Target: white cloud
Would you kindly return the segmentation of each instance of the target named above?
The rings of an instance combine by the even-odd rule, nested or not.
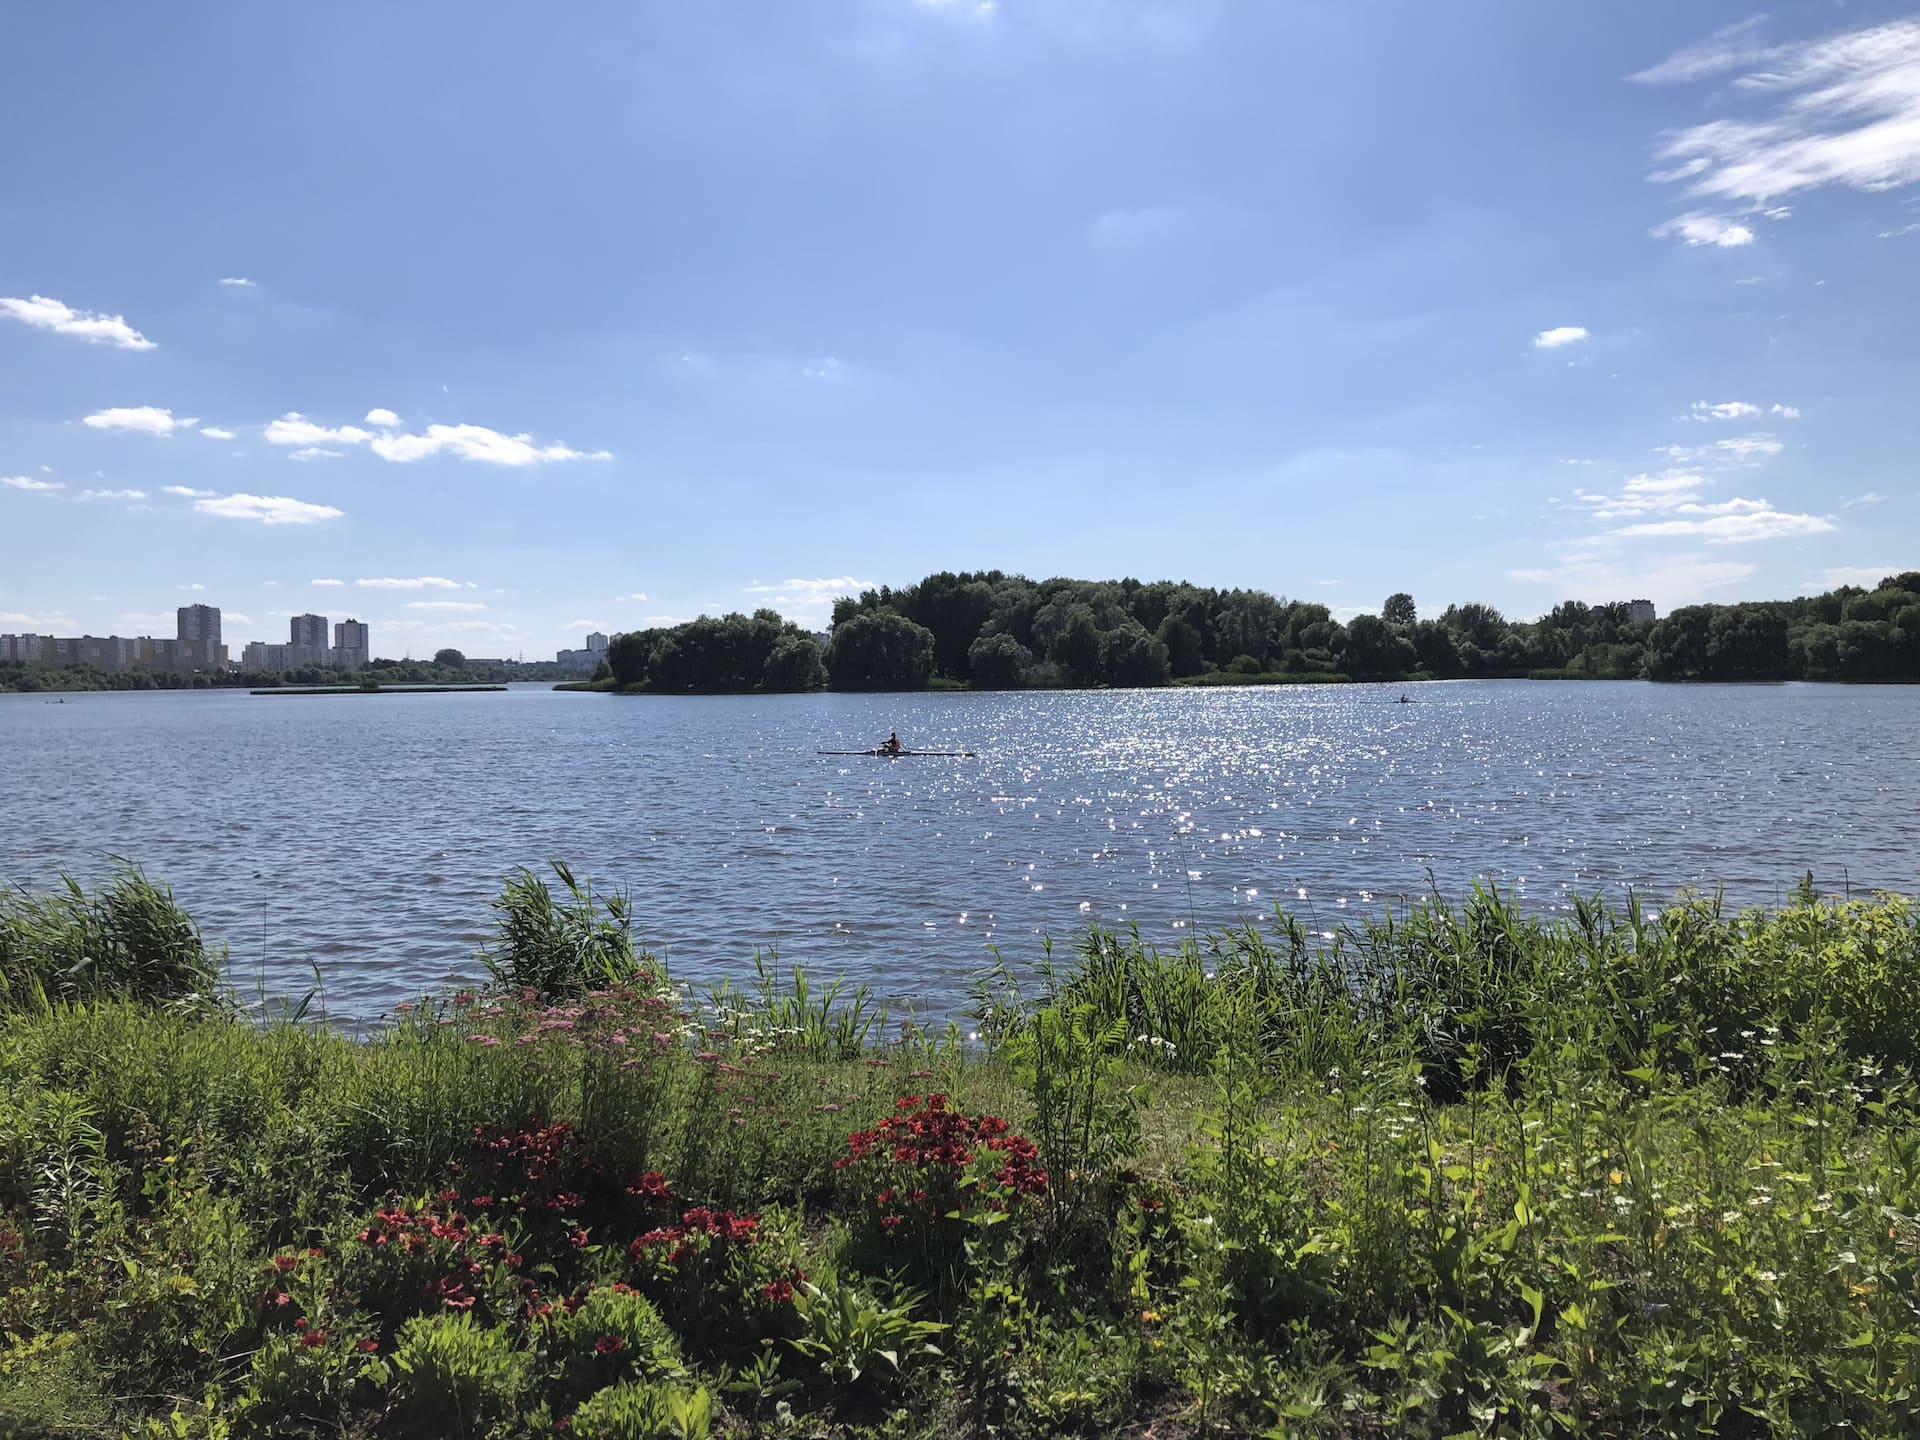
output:
[[[489,608],[486,604],[479,602],[455,601],[413,601],[406,603],[404,608],[412,610],[447,612],[481,612]]]
[[[610,628],[606,622],[601,620],[581,619],[575,619],[569,622],[569,628],[591,632],[598,631],[606,631]]]
[[[437,576],[424,576],[411,578],[362,578],[355,581],[355,585],[362,588],[393,590],[443,589],[457,590],[463,588],[461,582]]]
[[[318,578],[309,583],[315,588],[337,588],[342,586],[346,583],[338,578]]]
[[[1881,503],[1887,498],[1884,494],[1874,491],[1869,491],[1859,495],[1842,501],[1842,509],[1850,509],[1870,507]]]
[[[1759,34],[1766,16],[1755,16],[1720,29],[1706,39],[1684,48],[1655,65],[1630,76],[1632,80],[1647,84],[1682,83],[1718,75],[1764,57],[1770,51]]]
[[[650,597],[644,592],[637,592],[627,595],[615,597],[616,602],[630,601],[643,603],[648,601]]]
[[[1808,588],[1824,591],[1844,586],[1852,586],[1870,590],[1876,588],[1881,580],[1900,573],[1907,567],[1889,565],[1860,565],[1831,567],[1823,571],[1818,579],[1807,582]]]
[[[1678,464],[1709,464],[1723,467],[1755,465],[1778,456],[1785,448],[1782,442],[1771,434],[1759,432],[1747,435],[1727,438],[1697,446],[1669,445],[1656,447],[1656,451]]]
[[[310,446],[291,452],[289,459],[298,462],[308,462],[321,459],[334,458],[343,458],[344,452],[332,450],[317,446]]]
[[[89,427],[103,430],[150,434],[161,437],[168,437],[177,430],[192,428],[198,421],[193,417],[175,417],[169,408],[149,406],[108,408],[85,416],[82,422]]]
[[[1715,504],[1684,504],[1676,508],[1679,518],[1640,522],[1612,532],[1622,538],[1649,537],[1700,536],[1712,544],[1735,544],[1831,532],[1836,527],[1824,517],[1773,510],[1768,502],[1735,499]]]
[[[276,445],[314,447],[330,444],[353,445],[368,444],[375,455],[392,463],[410,463],[444,454],[471,461],[517,467],[567,461],[612,459],[610,451],[581,452],[562,443],[538,444],[526,433],[510,435],[482,426],[430,424],[422,434],[386,429],[379,435],[357,426],[328,427],[316,423],[295,411],[266,426],[266,440]],[[397,425],[399,417],[389,410],[379,409],[368,412],[368,423],[384,426]]]
[[[517,467],[560,461],[612,459],[610,451],[580,452],[560,443],[538,446],[528,434],[506,435],[483,426],[431,424],[423,434],[384,434],[373,439],[371,449],[381,458],[394,463],[409,463],[445,453],[466,460]]]
[[[126,323],[123,317],[76,310],[55,299],[34,295],[26,299],[0,296],[0,314],[8,314],[30,326],[96,343],[102,343],[133,350],[150,350],[156,345]]]
[[[1555,327],[1541,331],[1533,339],[1533,348],[1546,349],[1555,349],[1584,341],[1590,338],[1590,333],[1585,327],[1568,325]]]
[[[1690,409],[1691,418],[1701,421],[1721,421],[1750,418],[1761,413],[1761,407],[1745,401],[1716,402],[1694,401]]]
[[[1887,230],[1878,233],[1878,238],[1885,239],[1900,238],[1911,234],[1920,233],[1920,222],[1913,222],[1896,228]]]
[[[218,283],[223,286],[238,288],[255,288],[258,283],[249,278],[228,276],[220,278]]]
[[[1704,212],[1694,212],[1662,224],[1652,232],[1656,237],[1679,236],[1688,247],[1714,246],[1726,248],[1741,247],[1753,242],[1755,234],[1748,226]]]
[[[80,491],[75,498],[82,501],[111,500],[143,501],[147,498],[146,491],[131,488],[121,489],[88,489]]]
[[[222,518],[252,521],[271,526],[315,524],[338,518],[345,513],[335,507],[283,497],[267,497],[241,493],[199,499],[193,504],[196,511]]]
[[[199,432],[204,436],[213,440],[229,441],[235,438],[235,432],[226,428],[211,426],[202,426]]]
[[[177,485],[162,486],[162,493],[185,498],[209,498],[215,495],[215,491],[198,489]]]
[[[1649,598],[1663,610],[1705,599],[1713,592],[1750,578],[1759,570],[1755,564],[1708,559],[1688,553],[1650,562],[1635,563],[1585,552],[1576,552],[1563,557],[1559,566],[1518,569],[1507,572],[1510,578],[1527,583],[1555,586],[1557,599],[1573,592],[1596,603],[1634,597]]]
[[[353,426],[331,428],[311,422],[298,412],[287,412],[284,416],[271,422],[266,426],[264,434],[268,443],[280,446],[314,447],[330,443],[347,444],[360,444],[371,438],[370,432]]]
[[[878,588],[876,582],[846,576],[834,578],[793,579],[777,584],[756,583],[743,587],[744,593],[758,595],[796,595],[826,601],[845,595],[857,595],[865,590]]]
[[[25,476],[0,476],[0,485],[23,491],[37,493],[50,493],[65,490],[64,482],[44,481]]]
[[[1801,410],[1794,406],[1775,403],[1770,407],[1769,413],[1773,415],[1788,419],[1801,419]]]
[[[195,582],[177,586],[178,589],[189,592],[205,592],[206,586],[202,583]]]
[[[1690,193],[1762,206],[1798,192],[1835,184],[1866,192],[1884,191],[1920,179],[1920,19],[1908,18],[1815,40],[1763,46],[1750,28],[1736,27],[1677,54],[1633,78],[1652,83],[1684,82],[1755,65],[1734,82],[1733,93],[1770,105],[1758,118],[1711,120],[1664,136],[1655,153],[1665,168],[1652,177],[1663,182],[1685,181]]]

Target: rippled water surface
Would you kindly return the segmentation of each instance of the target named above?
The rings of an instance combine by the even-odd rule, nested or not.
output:
[[[1363,687],[1043,694],[624,699],[520,687],[503,694],[258,699],[239,692],[0,697],[0,879],[41,884],[63,867],[96,875],[124,855],[171,884],[212,936],[230,944],[240,980],[275,994],[305,990],[319,966],[333,1013],[369,1015],[454,975],[470,975],[503,874],[553,855],[633,893],[641,925],[684,978],[746,972],[756,949],[868,981],[892,998],[948,1010],[1000,944],[1014,960],[1036,957],[1041,932],[1066,940],[1085,922],[1136,923],[1151,937],[1176,941],[1187,926],[1257,918],[1282,903],[1330,927],[1434,882],[1453,892],[1484,875],[1547,907],[1576,892],[1722,887],[1737,902],[1770,901],[1809,868],[1824,885],[1920,891],[1920,688],[1475,682],[1399,688]],[[829,758],[815,751],[868,745],[895,728],[914,747],[979,751],[975,760]]]

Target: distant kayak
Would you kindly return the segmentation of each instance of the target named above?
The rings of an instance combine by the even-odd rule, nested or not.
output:
[[[976,758],[976,752],[941,752],[903,749],[895,750],[882,747],[856,751],[819,750],[817,754],[829,756],[895,758]]]

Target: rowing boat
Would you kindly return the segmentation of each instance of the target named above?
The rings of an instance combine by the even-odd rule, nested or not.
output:
[[[873,748],[857,751],[819,750],[817,754],[828,756],[901,758],[976,758],[975,752],[942,752],[900,749]]]

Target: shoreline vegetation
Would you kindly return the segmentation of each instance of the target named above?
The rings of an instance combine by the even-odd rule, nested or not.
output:
[[[285,687],[254,689],[248,693],[255,696],[314,697],[356,695],[387,695],[503,692],[509,688],[503,684],[409,684],[387,685],[370,681],[357,685],[320,687]]]
[[[382,686],[418,688],[427,685],[502,684],[515,681],[552,681],[564,675],[554,662],[491,664],[467,660],[458,650],[442,650],[433,662],[377,659],[357,670],[327,666],[304,666],[282,672],[225,671],[184,674],[147,670],[102,671],[91,667],[53,667],[0,661],[0,693],[37,693],[219,689],[277,690],[283,688],[334,688],[359,690],[369,679]]]
[[[984,690],[1327,683],[1465,678],[1642,679],[1669,681],[1920,681],[1920,570],[1889,576],[1871,591],[1852,586],[1791,601],[1689,606],[1647,625],[1631,621],[1627,605],[1565,602],[1533,622],[1512,621],[1485,604],[1456,605],[1422,620],[1411,595],[1396,593],[1375,613],[1338,620],[1328,606],[1249,590],[1219,590],[1176,582],[1046,580],[990,572],[938,573],[904,589],[884,588],[837,600],[825,643],[768,609],[615,635],[602,674],[557,688],[622,693],[706,694],[949,689]]]
[[[1920,1425],[1920,1027],[1920,916],[1906,899],[1822,900],[1808,880],[1779,909],[1735,915],[1704,899],[1530,916],[1493,891],[1406,906],[1336,931],[1288,917],[1158,950],[1134,934],[1088,931],[1072,953],[982,976],[968,1022],[936,1032],[887,1016],[869,993],[761,962],[755,982],[693,994],[632,941],[630,901],[555,867],[516,875],[496,901],[487,986],[410,1003],[361,1039],[320,1023],[318,995],[262,1014],[227,994],[223,962],[165,890],[130,872],[95,887],[0,896],[0,1434],[238,1440],[268,1436],[651,1437],[1912,1435]]]

